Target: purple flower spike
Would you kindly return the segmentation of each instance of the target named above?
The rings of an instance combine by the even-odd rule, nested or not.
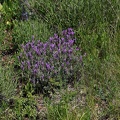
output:
[[[44,46],[44,50],[47,49],[48,43],[46,43],[42,46]]]
[[[58,35],[56,34],[54,34],[54,38],[57,39],[58,37]]]
[[[36,75],[38,71],[36,70],[38,69],[34,69],[33,72],[34,75]]]
[[[53,49],[55,48],[55,44],[50,44],[50,48]]]
[[[70,32],[74,30],[72,28],[68,28],[68,32]]]
[[[63,49],[63,53],[66,53],[68,51],[65,49]]]
[[[26,50],[29,49],[30,43],[28,42],[25,46]]]
[[[46,67],[49,71],[50,69],[50,64],[46,63]]]
[[[69,55],[70,54],[74,51],[71,49],[69,50],[68,51]]]
[[[54,38],[52,37],[50,37],[49,40],[51,43],[53,42]]]
[[[37,69],[38,69],[39,65],[37,64],[35,64],[34,68]]]
[[[70,35],[74,35],[74,32],[72,28],[68,28],[68,34]]]
[[[58,56],[58,52],[57,52],[53,54],[53,57],[56,59],[58,59],[59,55]]]
[[[31,61],[33,58],[33,57],[31,52],[28,52],[28,59],[29,57]]]
[[[70,38],[70,35],[67,34],[66,37],[69,41]]]
[[[62,35],[66,35],[67,34],[67,30],[63,30],[62,33]]]
[[[22,65],[20,66],[22,70],[24,70],[24,66]]]
[[[66,64],[69,65],[70,64],[67,60]]]
[[[74,41],[75,40],[69,40],[69,44],[72,45],[73,45]]]
[[[61,39],[62,44],[65,40],[65,38],[61,38]]]

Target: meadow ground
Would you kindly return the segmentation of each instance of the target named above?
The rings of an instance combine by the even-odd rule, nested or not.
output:
[[[50,0],[31,0],[24,2],[23,0],[19,1],[3,0],[0,5],[0,119],[3,120],[119,120],[120,118],[120,19],[120,5],[118,0],[106,0],[102,1],[90,0],[68,0],[64,1]],[[49,72],[42,69],[43,66],[39,66],[39,74],[35,72],[34,76],[35,78],[32,83],[30,81],[32,77],[29,69],[25,70],[21,70],[21,63],[18,58],[19,54],[24,52],[21,46],[23,44],[25,45],[34,39],[36,42],[39,40],[44,43],[48,42],[49,38],[53,36],[55,32],[60,36],[62,31],[67,29],[72,28],[74,32],[75,42],[71,48],[67,47],[63,49],[69,49],[77,47],[75,54],[68,54],[72,57],[76,56],[76,58],[80,55],[80,60],[82,60],[82,66],[76,59],[68,60],[73,68],[73,71],[66,75],[64,75],[65,67],[55,76],[53,71]],[[43,56],[44,50],[40,57],[34,52],[33,56],[35,60],[40,60],[40,58],[45,58],[48,63],[50,59],[54,60],[51,56],[52,52],[46,50],[48,54],[47,56]],[[53,61],[50,63],[56,67],[56,71],[62,66],[60,62]],[[23,61],[27,59],[34,65],[34,60],[21,56]],[[43,83],[40,75],[40,71],[46,78]],[[63,60],[67,54],[59,54],[62,56],[59,60]],[[39,78],[38,84],[34,82]],[[33,45],[34,49],[38,45]],[[68,66],[68,72],[71,67]],[[69,40],[66,36],[65,40]],[[69,39],[73,41],[73,38]],[[61,50],[63,47],[61,44]]]

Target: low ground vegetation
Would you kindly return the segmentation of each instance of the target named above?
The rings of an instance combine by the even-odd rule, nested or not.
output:
[[[41,0],[18,1],[14,0],[2,0],[0,4],[0,119],[3,120],[120,120],[120,41],[120,20],[119,22],[120,15],[119,11],[120,7],[118,0],[91,1],[87,0],[69,0],[65,1]]]

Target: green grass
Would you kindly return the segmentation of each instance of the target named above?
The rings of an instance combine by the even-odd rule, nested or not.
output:
[[[14,78],[14,74],[12,70],[12,68],[1,68],[4,66],[0,65],[0,91],[1,95],[3,95],[6,99],[10,99],[15,93],[15,89],[17,85],[16,78]]]
[[[14,74],[12,70],[12,66],[11,68],[5,67],[7,68],[1,68],[3,67],[0,62],[0,119],[4,118],[4,114],[6,117],[6,112],[9,107],[9,103],[12,98],[16,95],[16,91],[17,83],[16,79],[17,79]]]
[[[74,29],[76,38],[76,44],[81,48],[83,53],[86,52],[86,57],[83,58],[84,62],[84,66],[82,70],[82,75],[80,81],[75,83],[71,88],[63,88],[56,90],[54,94],[52,92],[50,98],[45,98],[44,103],[46,107],[45,114],[45,118],[49,120],[101,120],[105,119],[114,120],[119,120],[120,118],[120,68],[120,28],[120,5],[118,0],[107,0],[101,1],[91,0],[68,0],[64,1],[48,0],[29,0],[29,4],[25,3],[25,7],[27,11],[31,14],[28,21],[24,21],[16,20],[12,19],[13,29],[8,29],[8,31],[11,31],[12,39],[12,44],[18,47],[23,43],[25,43],[30,40],[32,35],[34,35],[36,40],[42,40],[44,43],[51,35],[52,37],[54,33],[58,33],[67,28],[70,27]],[[0,66],[0,93],[9,99],[12,97],[16,97],[14,93],[17,85],[13,82],[16,75],[20,77],[20,71],[13,71],[14,63],[12,67],[8,65]],[[4,32],[8,25],[0,24],[0,50],[7,50],[9,46],[3,46],[2,44],[4,41],[4,35],[7,35]],[[16,116],[14,111],[17,106],[14,106],[14,108],[10,108],[9,104],[3,104],[0,110],[5,111],[7,107],[10,111],[8,116],[13,115],[12,119]],[[17,52],[16,50],[13,56],[15,60],[15,64],[19,63],[18,62],[16,57],[20,50],[20,46]],[[20,96],[21,91],[18,95],[18,106],[20,105],[24,108],[19,102],[19,97],[22,104],[26,104]],[[32,116],[34,120],[37,115],[33,116],[30,111],[29,110],[28,116]],[[18,114],[23,117],[19,118],[24,120],[23,111]],[[2,18],[0,22],[7,21],[7,16],[6,18]],[[7,114],[2,114],[2,119],[9,119],[4,116]],[[38,112],[39,119],[45,119],[40,117],[41,113]],[[31,97],[29,98],[22,96],[24,100],[25,99],[31,99]],[[19,90],[24,91],[23,87]],[[28,88],[27,92],[30,90]],[[19,111],[17,109],[16,113]],[[2,64],[1,60],[0,64]],[[34,95],[34,99],[36,98]]]

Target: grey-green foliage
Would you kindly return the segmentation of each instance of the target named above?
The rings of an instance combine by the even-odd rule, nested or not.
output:
[[[15,88],[16,90],[17,83],[14,76],[13,77],[13,73],[10,68],[2,68],[2,66],[0,63],[0,96],[2,96],[6,99],[10,99],[15,93]]]
[[[32,40],[32,36],[34,36],[36,40],[40,40],[44,42],[45,41],[48,39],[51,34],[51,32],[48,28],[46,24],[41,21],[33,20],[35,21],[31,20],[27,20],[29,21],[24,21],[16,22],[15,20],[14,25],[13,32],[12,37],[13,35],[13,41],[12,41],[15,46],[14,47],[19,45],[23,43],[25,43],[31,40]]]

